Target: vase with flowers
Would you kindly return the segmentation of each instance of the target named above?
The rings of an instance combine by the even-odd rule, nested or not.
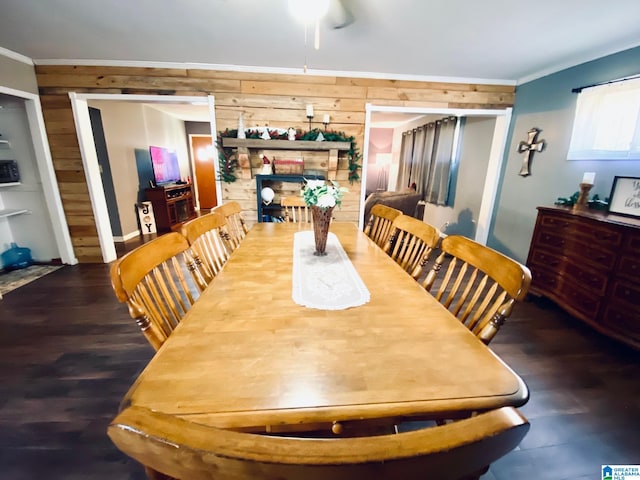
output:
[[[306,180],[302,190],[302,196],[307,206],[311,209],[313,222],[315,246],[315,250],[314,255],[321,256],[326,255],[326,245],[329,228],[333,210],[335,207],[340,205],[344,194],[348,189],[341,187],[334,181],[316,180]]]

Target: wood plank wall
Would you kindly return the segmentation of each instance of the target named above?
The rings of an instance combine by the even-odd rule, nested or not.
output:
[[[309,129],[304,110],[307,104],[314,105],[315,127],[322,127],[321,120],[325,113],[331,116],[330,130],[342,131],[355,137],[362,153],[366,103],[410,107],[473,108],[501,109],[513,106],[515,90],[514,86],[384,80],[323,76],[244,73],[207,70],[88,66],[36,66],[37,79],[54,166],[76,255],[80,262],[101,262],[102,258],[88,192],[69,99],[68,92],[87,93],[189,95],[215,95],[217,126],[219,130],[236,128],[239,115],[242,111],[246,127],[268,124],[272,128],[298,127],[304,130]],[[255,221],[255,181],[240,180],[232,184],[223,184],[223,200],[239,200],[249,221]],[[337,179],[350,188],[341,211],[336,213],[339,219],[357,221],[360,184],[347,185],[347,158],[341,158]]]

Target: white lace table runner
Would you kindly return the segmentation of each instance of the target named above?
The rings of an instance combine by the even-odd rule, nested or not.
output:
[[[326,310],[339,310],[362,305],[370,301],[370,293],[362,281],[335,234],[329,232],[327,240],[325,256],[314,256],[315,246],[313,231],[295,232],[294,241],[292,291],[292,296],[295,303],[311,308]]]

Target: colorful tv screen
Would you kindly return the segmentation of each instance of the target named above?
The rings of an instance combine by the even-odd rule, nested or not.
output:
[[[155,182],[157,184],[163,184],[174,183],[181,180],[178,159],[175,150],[168,149],[163,147],[151,146],[150,149],[150,154],[153,170]]]

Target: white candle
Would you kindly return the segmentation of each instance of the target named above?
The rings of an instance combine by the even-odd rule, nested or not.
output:
[[[306,116],[308,117],[312,117],[314,116],[313,107],[312,105],[307,105],[306,108]]]
[[[582,181],[583,182],[580,183],[593,185],[594,184],[595,176],[595,172],[585,172],[583,176]]]
[[[330,123],[330,115],[328,114],[324,114],[323,119],[323,123],[328,124]]]

